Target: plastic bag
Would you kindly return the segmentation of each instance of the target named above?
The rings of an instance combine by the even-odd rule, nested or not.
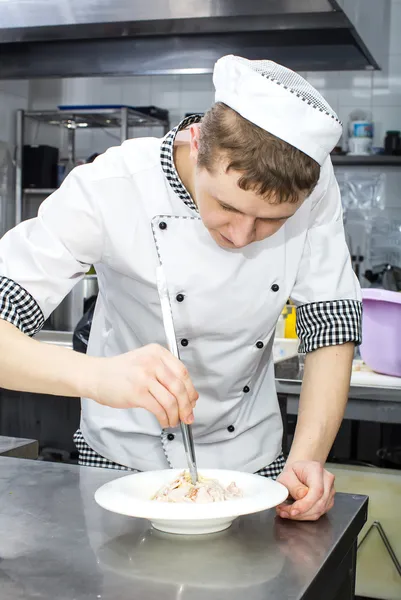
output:
[[[75,328],[73,335],[73,350],[83,353],[87,352],[88,343],[96,302],[96,298],[93,299],[88,309],[80,320]]]
[[[365,173],[341,172],[336,175],[340,190],[345,217],[348,212],[354,213],[363,219],[369,219],[373,217],[385,208],[385,188],[386,178],[384,173]]]

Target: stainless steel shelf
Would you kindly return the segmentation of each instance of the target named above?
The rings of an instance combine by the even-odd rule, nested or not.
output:
[[[92,129],[119,128],[121,144],[129,138],[129,129],[141,127],[162,127],[165,135],[169,130],[169,114],[167,110],[152,106],[141,106],[133,107],[121,105],[112,105],[106,106],[90,105],[88,106],[65,106],[52,110],[25,111],[21,109],[16,111],[16,162],[15,195],[15,224],[20,223],[23,217],[23,209],[24,201],[31,196],[41,196],[45,197],[55,191],[54,189],[23,188],[23,148],[25,141],[25,121],[28,120],[65,128],[67,132],[68,142],[68,162],[75,165],[75,140],[77,132]]]
[[[396,166],[401,167],[401,156],[381,155],[358,156],[352,155],[340,155],[332,154],[331,158],[333,165],[342,166]]]
[[[43,188],[25,188],[23,191],[24,194],[29,195],[49,195],[56,191],[56,188],[52,189],[51,188],[47,189]]]
[[[88,108],[90,107],[67,110],[45,111],[25,111],[25,117],[50,125],[62,126],[68,129],[105,128],[114,128],[121,127],[124,118],[122,111],[126,111],[128,127],[144,127],[165,126],[167,122],[167,118],[160,118],[130,107],[114,108]],[[167,113],[153,106],[154,115]]]

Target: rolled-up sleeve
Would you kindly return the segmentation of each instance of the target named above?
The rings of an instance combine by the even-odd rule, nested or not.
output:
[[[295,284],[291,294],[291,299],[297,307],[297,333],[300,340],[300,353],[310,352],[321,347],[353,342],[357,344],[361,344],[362,308],[360,286],[352,267],[344,232],[340,192],[330,160],[325,166],[328,183],[324,193],[311,209],[311,218],[299,267]]]
[[[4,235],[0,242],[0,318],[8,321],[28,335],[32,335],[39,331],[48,317],[89,269],[91,265],[100,261],[102,253],[103,236],[103,228],[97,205],[97,194],[96,189],[99,184],[90,180],[90,164],[76,169],[68,176],[62,186],[42,203],[37,217],[22,223]]]

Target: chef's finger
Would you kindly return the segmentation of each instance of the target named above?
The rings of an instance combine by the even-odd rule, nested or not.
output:
[[[306,513],[295,515],[297,516],[287,515],[281,518],[285,518],[288,519],[295,521],[301,521],[299,522],[306,521],[316,521],[320,518],[325,514],[325,512],[320,510],[319,511],[315,511],[311,510]]]
[[[283,509],[279,511],[279,515],[283,518],[288,518],[301,521],[315,521],[330,510],[334,504],[335,491],[334,486],[334,476],[330,473],[324,470],[323,477],[324,493],[320,499],[307,511],[293,514],[293,508],[296,503],[294,503],[292,507],[288,507],[289,510]]]
[[[168,389],[158,381],[154,379],[151,379],[148,390],[151,394],[162,407],[166,414],[168,419],[169,427],[176,427],[179,423],[179,410],[178,403],[174,395],[170,393]]]
[[[277,481],[284,485],[288,490],[290,498],[288,499],[277,508],[287,510],[292,507],[293,503],[291,499],[299,500],[305,497],[308,492],[308,488],[301,482],[293,468],[289,467],[290,468],[285,468],[278,478]]]
[[[290,512],[291,517],[306,513],[311,510],[313,506],[319,502],[323,498],[325,490],[323,471],[324,471],[322,466],[317,463],[312,463],[309,468],[304,482],[307,486],[309,488],[307,493],[304,498],[296,501],[292,506]]]
[[[334,506],[335,502],[334,495],[333,496],[329,502],[327,508],[326,512],[329,512]]]
[[[181,380],[177,378],[173,372],[164,364],[161,362],[156,371],[157,380],[174,396],[178,405],[179,420],[190,425],[193,421],[193,410],[186,387]]]
[[[154,414],[163,429],[170,427],[168,416],[164,408],[149,391],[148,394],[144,395],[143,400],[141,403],[144,408],[153,414]]]
[[[172,354],[166,349],[160,346],[160,357],[165,365],[171,370],[180,381],[182,381],[187,391],[191,403],[196,401],[200,395],[196,391],[188,372],[183,363]]]
[[[312,515],[320,514],[324,514],[334,506],[334,500],[335,492],[333,488],[327,495],[325,492],[319,501],[311,507],[311,509],[303,513],[292,514],[295,505],[295,511],[297,503],[283,504],[276,507],[276,511],[278,515],[282,518],[289,518],[299,520],[307,520]]]

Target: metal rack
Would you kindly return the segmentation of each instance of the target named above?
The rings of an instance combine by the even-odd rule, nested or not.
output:
[[[334,166],[362,166],[385,167],[390,166],[401,167],[401,156],[381,155],[362,155],[358,156],[354,155],[347,155],[332,154],[331,159]]]
[[[68,136],[68,161],[75,164],[75,136],[77,131],[89,129],[119,128],[121,143],[129,138],[129,128],[146,127],[163,127],[164,134],[169,131],[169,124],[168,111],[154,107],[139,107],[117,106],[108,108],[98,108],[94,107],[82,108],[61,109],[50,111],[32,111],[16,110],[16,149],[15,166],[16,170],[15,189],[15,224],[21,223],[23,213],[23,201],[25,195],[47,196],[51,194],[55,189],[45,189],[33,188],[23,189],[22,185],[23,179],[23,155],[25,124],[26,119],[53,126],[61,127],[67,130]]]

